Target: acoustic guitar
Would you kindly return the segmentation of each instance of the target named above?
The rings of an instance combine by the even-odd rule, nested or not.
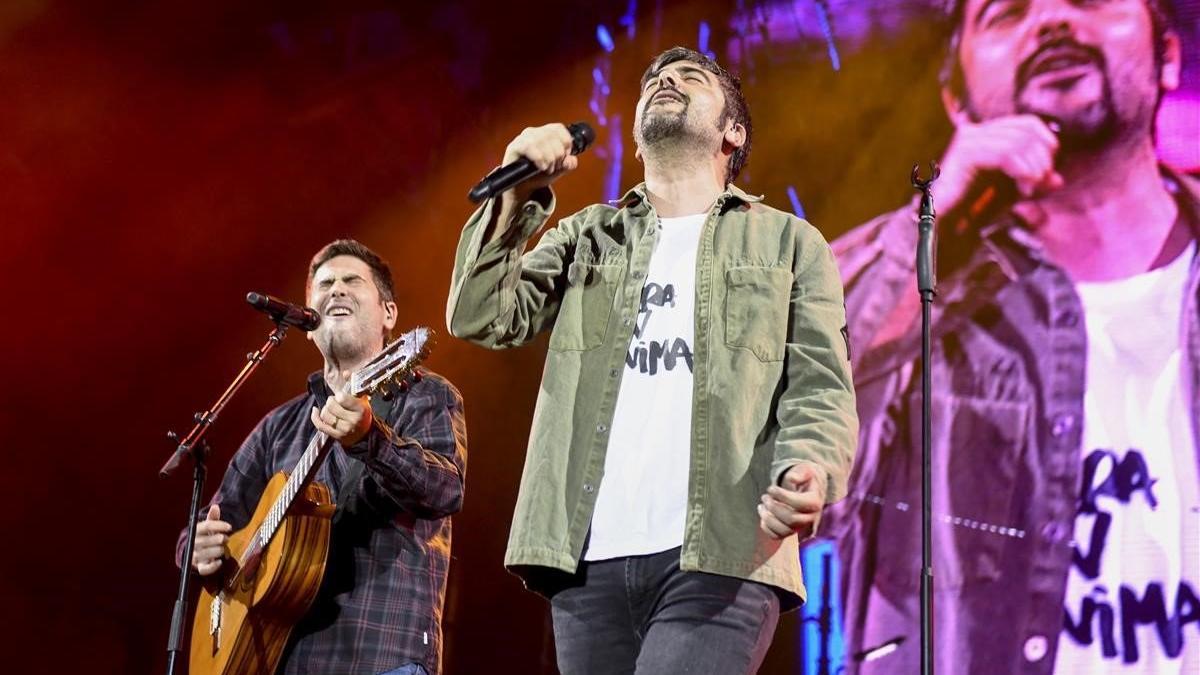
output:
[[[202,588],[191,630],[190,675],[273,675],[292,628],[309,609],[319,589],[326,566],[334,504],[328,487],[312,480],[336,441],[318,431],[290,474],[279,472],[270,479],[247,526],[230,536],[228,547],[232,561],[228,561],[217,587]],[[407,386],[408,377],[420,378],[414,367],[429,353],[430,329],[419,326],[393,341],[382,352],[352,375],[349,390],[356,397],[380,392],[386,399]]]

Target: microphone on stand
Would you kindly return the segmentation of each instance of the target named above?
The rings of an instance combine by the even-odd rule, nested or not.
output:
[[[247,302],[256,309],[266,314],[276,323],[288,325],[297,327],[306,332],[310,332],[316,329],[321,323],[321,318],[318,312],[311,308],[286,302],[270,296],[253,292],[249,292],[246,297]]]
[[[468,196],[471,202],[479,203],[496,195],[538,174],[539,170],[528,158],[522,157],[491,172],[470,190]],[[595,131],[586,122],[577,122],[566,127],[572,138],[571,155],[578,155],[589,147],[595,139]]]

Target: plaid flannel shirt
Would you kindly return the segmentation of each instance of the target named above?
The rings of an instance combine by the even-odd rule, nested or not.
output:
[[[363,440],[348,450],[336,445],[314,479],[328,486],[335,499],[352,462],[362,461],[366,466],[343,505],[332,530],[328,563],[322,587],[310,611],[293,630],[278,673],[364,674],[384,672],[410,662],[420,663],[433,675],[439,673],[442,641],[441,620],[451,545],[451,515],[461,509],[466,459],[466,427],[461,395],[446,379],[424,370],[425,377],[388,411],[386,425],[377,425]],[[238,530],[247,524],[268,480],[275,472],[292,470],[315,432],[308,415],[310,408],[323,406],[330,393],[320,373],[308,377],[308,392],[271,411],[255,428],[232,459],[213,501],[221,506],[221,518]],[[184,533],[176,556],[181,558]]]

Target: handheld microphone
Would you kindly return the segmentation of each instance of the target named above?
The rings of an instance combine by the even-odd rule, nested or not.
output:
[[[268,295],[249,292],[246,297],[247,302],[256,309],[266,314],[274,321],[278,323],[297,327],[306,332],[310,332],[316,329],[321,323],[320,314],[314,309],[286,302]]]
[[[965,221],[958,224],[959,229],[963,229],[971,222],[985,222],[1003,209],[1009,208],[1021,199],[1021,194],[1017,188],[1016,183],[1006,176],[1001,176],[1000,179],[988,185],[968,200],[968,204],[964,217]],[[1056,117],[1043,113],[1036,114],[1056,136],[1060,136],[1063,128],[1062,122]]]
[[[470,190],[468,197],[470,201],[477,204],[498,194],[538,174],[539,170],[528,158],[522,157],[491,172]],[[577,122],[566,127],[572,138],[571,155],[578,155],[589,147],[595,139],[595,131],[586,122]]]

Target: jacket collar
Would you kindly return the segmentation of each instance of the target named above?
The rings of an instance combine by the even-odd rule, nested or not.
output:
[[[307,389],[310,395],[316,399],[322,406],[325,400],[332,394],[324,378],[322,371],[316,371],[309,375],[307,381]]]
[[[731,200],[747,204],[756,203],[762,201],[763,195],[750,195],[731,183],[730,183],[715,202],[721,206]],[[645,203],[647,199],[646,183],[642,182],[630,189],[618,200],[612,203],[618,208],[633,207]]]
[[[999,264],[1006,276],[1012,280],[1044,261],[1041,245],[1029,229],[1010,211],[996,220],[980,228],[980,237],[984,250],[980,252],[984,258]],[[1164,165],[1159,166],[1165,189],[1174,197],[1178,206],[1178,218],[1188,225],[1196,238],[1200,240],[1200,180],[1175,171]]]

